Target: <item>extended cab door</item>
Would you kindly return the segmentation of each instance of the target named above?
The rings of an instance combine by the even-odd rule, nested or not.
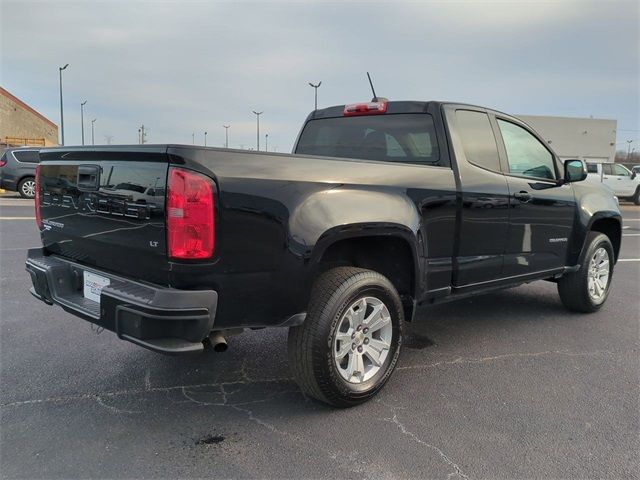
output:
[[[507,242],[508,223],[509,191],[505,177],[501,171],[500,160],[496,139],[486,109],[467,106],[447,105],[443,107],[447,122],[454,158],[454,168],[460,183],[459,187],[458,238],[454,253],[454,267],[453,286],[457,288],[481,288],[488,282],[499,280],[503,275],[503,258]]]
[[[498,135],[501,158],[509,189],[509,223],[507,247],[505,252],[504,275],[508,277],[549,271],[564,267],[566,262],[568,243],[573,227],[576,205],[572,186],[559,181],[562,177],[559,163],[554,154],[539,137],[524,124],[515,119],[499,115],[491,115],[494,127]]]

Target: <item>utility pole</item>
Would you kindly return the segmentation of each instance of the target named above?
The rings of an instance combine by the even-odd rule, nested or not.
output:
[[[268,139],[269,135],[267,134],[265,134],[265,151],[269,152],[268,151]]]
[[[631,142],[632,144],[633,140],[627,140],[628,147],[627,156],[627,161],[629,161],[630,155],[630,150]]]
[[[228,130],[230,127],[230,125],[223,125],[223,126],[225,129],[225,148],[228,148]]]
[[[207,133],[209,132],[205,131],[204,134],[204,145],[206,148],[207,144]]]
[[[87,102],[87,100],[85,100],[85,101],[81,103],[81,133],[82,143],[83,147],[85,144],[84,133],[84,129],[83,110],[84,106]]]
[[[314,111],[317,110],[317,91],[319,87],[320,87],[322,82],[321,81],[317,83],[319,84],[314,85],[313,83],[309,82],[308,84],[315,89],[315,96]]]
[[[113,141],[114,136],[112,135],[104,135],[104,138],[107,145],[111,145]]]
[[[64,122],[63,105],[63,101],[62,78],[62,71],[66,69],[69,65],[68,63],[63,67],[59,67],[59,80],[60,102],[60,107],[61,129],[61,145],[64,145],[65,141],[64,134]]]
[[[195,132],[193,132],[192,135],[192,144],[196,145],[195,144]]]
[[[139,136],[139,140],[140,144],[144,144],[146,141],[146,133],[144,124],[143,123],[139,129],[138,128]]]
[[[93,119],[91,122],[92,141],[92,145],[95,145],[94,138],[94,123],[95,123],[97,119]]]
[[[260,120],[259,122],[260,116],[263,112],[264,111],[259,112],[253,111],[257,118],[257,149],[255,150],[259,151],[260,149],[259,138],[260,140]]]

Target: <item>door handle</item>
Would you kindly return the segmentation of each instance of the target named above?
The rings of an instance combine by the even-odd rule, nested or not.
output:
[[[518,200],[523,203],[526,203],[533,199],[533,196],[529,193],[525,191],[521,191],[513,194],[514,198]]]

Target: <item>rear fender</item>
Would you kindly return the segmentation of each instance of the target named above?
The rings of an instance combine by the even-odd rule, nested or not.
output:
[[[376,229],[387,232],[392,231],[410,235],[415,239],[420,225],[420,218],[416,208],[409,198],[400,194],[382,190],[361,189],[356,187],[338,187],[332,189],[315,192],[304,199],[292,212],[289,218],[289,233],[296,241],[308,246],[314,246],[313,257],[318,256],[317,247],[331,237],[346,232],[367,231],[371,232]]]

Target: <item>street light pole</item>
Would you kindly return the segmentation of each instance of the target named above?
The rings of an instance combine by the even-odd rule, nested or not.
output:
[[[627,161],[629,161],[630,151],[630,146],[633,141],[634,140],[627,140],[628,148],[627,157]]]
[[[204,145],[206,148],[207,144],[207,133],[209,132],[205,131],[204,134]]]
[[[82,143],[83,147],[85,145],[84,130],[83,110],[84,106],[87,102],[87,100],[85,100],[85,101],[81,103],[81,133]]]
[[[315,100],[314,107],[314,111],[317,110],[317,91],[319,87],[320,87],[322,82],[321,81],[316,85],[312,84],[314,83],[309,82],[308,84],[312,87],[313,87],[315,91],[315,96],[314,94]]]
[[[268,151],[268,139],[269,135],[267,134],[265,134],[265,151],[269,152]]]
[[[263,111],[259,112],[253,111],[254,114],[256,114],[257,120],[257,149],[255,150],[259,151],[260,149],[259,141],[260,139],[260,123],[259,119],[261,114],[263,113]]]
[[[63,67],[59,67],[59,80],[60,102],[60,107],[61,129],[61,145],[64,145],[65,141],[64,134],[64,122],[63,105],[63,101],[62,78],[62,71],[66,69],[69,65],[68,63]]]
[[[230,127],[230,125],[223,125],[223,126],[225,129],[225,148],[228,148],[228,130]]]
[[[91,126],[92,140],[92,145],[95,145],[94,128],[94,123],[95,123],[97,119],[93,119],[91,122]]]

